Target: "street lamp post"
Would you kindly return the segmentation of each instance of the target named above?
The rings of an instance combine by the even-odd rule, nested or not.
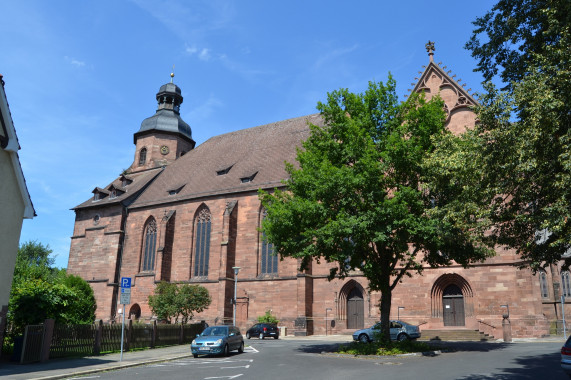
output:
[[[236,313],[237,293],[237,279],[239,271],[242,268],[238,267],[233,267],[235,277],[234,282],[235,282],[234,291],[234,297],[233,301],[234,305],[233,314],[233,324],[235,327],[236,323]]]

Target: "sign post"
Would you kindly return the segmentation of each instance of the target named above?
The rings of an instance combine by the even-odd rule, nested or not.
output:
[[[131,285],[131,277],[121,277],[121,285],[120,302],[123,306],[122,319],[121,342],[121,348],[120,361],[122,361],[123,355],[124,338],[125,320],[125,305],[130,303]]]

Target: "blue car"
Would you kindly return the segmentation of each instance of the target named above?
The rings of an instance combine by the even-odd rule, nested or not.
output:
[[[390,339],[401,341],[420,338],[421,334],[419,327],[400,321],[396,320],[394,321],[390,321]],[[372,327],[355,331],[352,336],[354,341],[369,342],[374,341],[374,335],[381,332],[381,325],[379,321]]]
[[[221,325],[219,326],[212,326],[207,328],[191,342],[191,351],[195,359],[199,355],[221,355],[228,356],[230,351],[236,350],[240,353],[244,353],[244,340],[238,328],[234,326]]]

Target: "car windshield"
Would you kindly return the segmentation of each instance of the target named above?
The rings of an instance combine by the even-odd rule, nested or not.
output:
[[[209,327],[204,330],[201,335],[202,336],[208,336],[223,335],[227,335],[228,331],[228,328],[223,326],[212,326],[214,327]]]

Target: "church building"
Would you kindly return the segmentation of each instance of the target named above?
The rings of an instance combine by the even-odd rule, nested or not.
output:
[[[147,301],[159,281],[196,284],[206,287],[213,299],[210,307],[193,318],[212,324],[233,323],[235,267],[240,267],[237,277],[236,323],[243,331],[269,310],[291,334],[347,334],[380,320],[380,293],[369,291],[366,278],[358,271],[343,279],[326,280],[332,264],[314,263],[302,273],[296,258],[279,259],[258,231],[265,214],[258,197],[258,189],[271,190],[283,187],[282,181],[286,176],[284,161],[295,162],[296,148],[310,135],[308,124],[324,124],[319,114],[304,116],[215,136],[196,147],[190,126],[181,118],[179,110],[183,102],[182,90],[172,81],[160,87],[156,96],[158,107],[154,115],[144,120],[134,135],[135,153],[132,165],[108,185],[94,188],[91,197],[73,209],[76,216],[67,271],[82,277],[92,285],[97,303],[96,317],[105,321],[119,321],[121,307],[119,299],[121,277],[132,278],[131,302],[126,308],[126,317],[146,322],[154,319]],[[426,268],[423,274],[404,279],[393,291],[391,318],[421,326],[421,330],[442,329],[478,330],[498,338],[502,337],[502,317],[508,308],[513,337],[539,337],[551,333],[560,317],[560,295],[571,296],[568,273],[554,266],[550,271],[534,274],[530,271],[517,269],[520,258],[512,251],[498,248],[496,256],[467,269],[455,265],[436,269]],[[478,103],[433,57],[433,45],[428,44],[429,60],[413,90],[431,96],[438,93],[445,102],[448,128],[457,134],[474,126],[477,119],[471,107]]]

